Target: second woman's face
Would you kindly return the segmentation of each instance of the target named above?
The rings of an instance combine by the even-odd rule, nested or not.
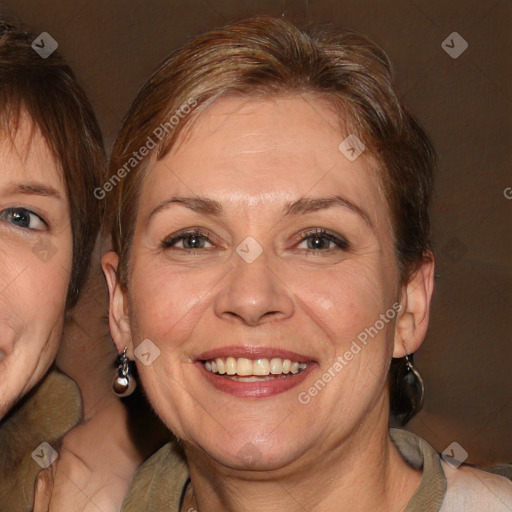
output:
[[[347,437],[366,417],[387,410],[385,384],[389,361],[392,356],[399,280],[386,201],[378,184],[376,164],[364,153],[354,160],[351,148],[339,147],[348,134],[341,135],[336,114],[316,98],[298,96],[267,101],[227,98],[218,101],[200,115],[187,139],[151,168],[142,188],[129,267],[128,296],[124,297],[140,376],[152,405],[171,429],[190,446],[197,447],[225,466],[269,469],[316,457]]]
[[[20,128],[15,135],[4,134],[0,135],[0,156],[2,163],[0,178],[0,417],[4,416],[16,402],[38,383],[54,361],[60,343],[67,291],[72,261],[72,238],[69,207],[66,188],[59,168],[42,137],[26,116],[21,119]]]

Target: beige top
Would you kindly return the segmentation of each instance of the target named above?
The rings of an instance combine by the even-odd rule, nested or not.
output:
[[[419,485],[404,512],[512,512],[512,482],[504,477],[464,465],[453,470],[425,440],[405,430],[390,428],[391,438],[404,458],[414,467],[423,469],[423,474]],[[122,512],[180,512],[180,502],[188,477],[186,462],[174,443],[168,443],[145,462],[138,471],[131,484],[123,505]]]
[[[37,476],[44,467],[36,462],[39,460],[45,465],[45,448],[39,445],[45,442],[58,452],[60,442],[65,434],[82,420],[82,401],[79,389],[75,382],[60,372],[53,371],[0,422],[0,512],[29,512],[33,510],[34,487]]]

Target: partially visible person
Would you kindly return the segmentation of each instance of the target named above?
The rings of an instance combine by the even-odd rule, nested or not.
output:
[[[131,441],[124,406],[111,392],[106,397],[99,392],[110,386],[115,356],[110,340],[106,337],[88,340],[89,346],[82,354],[70,339],[65,345],[66,351],[59,356],[59,364],[76,382],[60,371],[54,365],[60,346],[66,314],[73,315],[87,276],[91,255],[98,235],[103,205],[91,193],[102,181],[105,170],[105,153],[100,129],[91,105],[73,73],[57,51],[43,59],[31,46],[37,35],[25,31],[14,20],[0,19],[0,218],[0,512],[27,512],[33,510],[90,510],[96,502],[105,511],[118,510],[132,473],[142,458]],[[51,460],[51,450],[56,450],[60,456],[47,470],[41,471]],[[88,494],[90,501],[82,504],[76,497]],[[100,437],[105,444],[93,448]]]

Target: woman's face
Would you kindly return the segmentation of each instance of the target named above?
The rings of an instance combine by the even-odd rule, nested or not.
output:
[[[400,287],[387,204],[378,184],[376,164],[366,153],[351,162],[338,148],[348,134],[341,135],[337,115],[320,100],[307,96],[294,96],[270,101],[224,98],[202,113],[186,139],[151,168],[143,184],[129,265],[128,292],[120,302],[127,316],[117,323],[131,335],[116,340],[120,348],[130,336],[142,382],[153,407],[178,437],[228,467],[279,468],[300,459],[315,458],[343,440],[366,419],[387,418],[386,375],[392,354]]]
[[[0,138],[0,156],[2,163],[0,180],[0,418],[41,379],[54,361],[60,340],[72,259],[72,239],[69,208],[66,189],[58,166],[38,130],[34,129],[27,116],[22,116],[19,129],[15,135],[2,134]]]

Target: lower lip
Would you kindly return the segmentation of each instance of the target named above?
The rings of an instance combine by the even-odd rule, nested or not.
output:
[[[201,362],[197,362],[196,365],[208,381],[217,389],[221,391],[237,397],[248,398],[262,398],[274,396],[292,389],[302,383],[316,365],[315,363],[309,363],[306,369],[292,376],[288,376],[284,377],[278,376],[270,380],[263,380],[260,382],[252,382],[236,381],[208,371]]]

